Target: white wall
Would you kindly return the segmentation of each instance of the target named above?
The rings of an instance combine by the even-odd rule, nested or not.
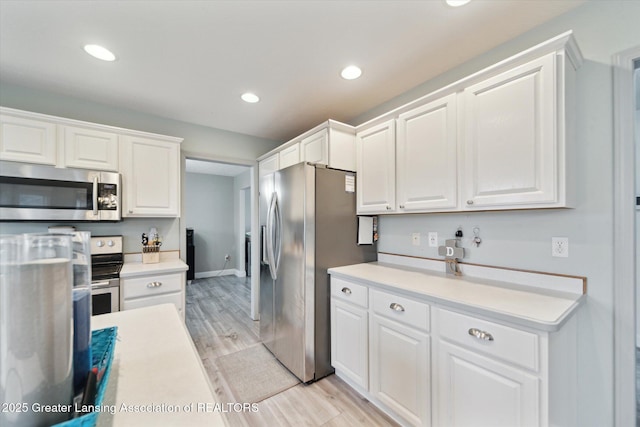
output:
[[[411,243],[410,233],[437,231],[441,240],[452,235],[459,226],[463,227],[466,238],[473,235],[472,228],[479,226],[483,242],[478,249],[465,242],[470,254],[464,261],[493,265],[586,276],[588,280],[588,299],[578,317],[579,325],[578,354],[579,426],[613,426],[613,228],[613,183],[612,68],[612,55],[640,44],[640,2],[622,1],[594,1],[584,5],[440,76],[360,116],[353,124],[358,124],[568,30],[572,30],[586,59],[577,76],[577,189],[577,205],[575,209],[485,213],[385,216],[380,219],[379,251],[438,258],[436,249],[426,246],[414,247]],[[568,236],[570,243],[569,258],[551,258],[551,236]]]
[[[636,110],[635,113],[635,164],[636,178],[635,182],[636,196],[640,196],[640,63],[638,63],[634,74],[635,94],[636,92],[635,103]],[[636,345],[640,348],[640,208],[636,207],[636,237]]]
[[[217,272],[223,269],[235,269],[237,263],[234,255],[236,248],[234,229],[235,218],[234,211],[234,181],[232,177],[195,173],[185,173],[185,203],[186,211],[184,217],[185,228],[194,228],[195,258],[195,273]],[[231,255],[232,259],[225,265],[225,254]]]

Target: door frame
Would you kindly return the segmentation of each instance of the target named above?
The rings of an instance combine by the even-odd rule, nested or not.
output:
[[[636,302],[635,229],[635,181],[634,104],[633,77],[635,60],[640,60],[640,45],[617,54],[613,58],[613,85],[614,155],[613,173],[614,191],[614,248],[613,264],[614,320],[614,420],[616,426],[635,425],[636,408],[635,363],[635,332]]]
[[[185,199],[185,166],[187,158],[197,160],[231,164],[246,166],[250,167],[251,209],[252,213],[251,224],[251,232],[252,236],[259,236],[260,232],[258,214],[258,164],[257,160],[233,158],[213,155],[208,153],[196,152],[181,150],[181,212],[185,213],[184,197]],[[260,250],[259,245],[251,244],[251,299],[250,303],[252,320],[259,320],[259,274]],[[186,239],[183,239],[183,232],[180,233],[180,254],[186,254]],[[181,231],[184,227],[184,220],[182,216],[179,220]]]

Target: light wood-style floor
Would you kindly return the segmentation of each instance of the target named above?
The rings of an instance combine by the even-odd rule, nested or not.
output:
[[[216,358],[222,355],[230,354],[260,342],[259,335],[259,323],[250,319],[250,279],[231,276],[194,280],[186,289],[186,324],[214,387],[218,401],[223,403],[234,402],[222,374],[216,365]],[[226,420],[230,426],[324,426],[328,427],[349,426],[397,426],[394,422],[333,374],[310,385],[300,384],[258,403],[258,412],[224,413]]]

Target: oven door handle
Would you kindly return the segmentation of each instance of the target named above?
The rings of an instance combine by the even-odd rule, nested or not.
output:
[[[116,287],[118,286],[114,284],[112,285],[110,281],[103,281],[99,282],[95,282],[91,284],[91,288],[94,289],[100,289],[112,287]]]

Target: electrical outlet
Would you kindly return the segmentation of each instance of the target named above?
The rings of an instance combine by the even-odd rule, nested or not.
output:
[[[413,246],[420,246],[420,233],[412,233],[412,242]]]
[[[569,242],[568,238],[564,237],[552,237],[552,250],[551,252],[553,257],[569,257]]]
[[[428,232],[428,238],[429,246],[432,247],[438,247],[438,233],[436,232]]]
[[[230,255],[228,254],[226,254],[224,259],[226,260],[224,261],[229,261],[230,259]]]

